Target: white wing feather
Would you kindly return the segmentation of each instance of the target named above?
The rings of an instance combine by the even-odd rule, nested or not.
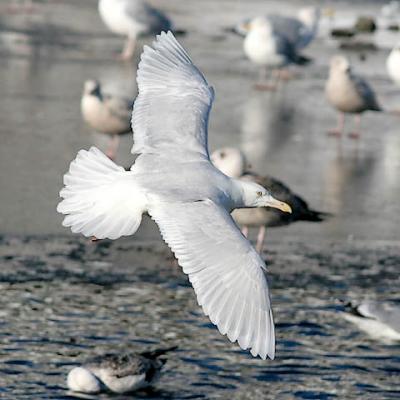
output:
[[[232,342],[237,341],[242,349],[250,349],[252,355],[264,359],[268,356],[273,360],[275,352],[275,343],[274,326],[267,282],[264,271],[265,265],[258,254],[236,226],[229,213],[209,200],[190,203],[166,203],[150,209],[149,213],[159,226],[162,236],[175,254],[193,286],[197,296],[198,303],[223,335],[227,335]]]
[[[208,158],[207,137],[207,131],[208,117],[213,99],[213,91],[201,73],[192,63],[186,52],[170,32],[166,33],[162,32],[154,43],[152,48],[145,46],[138,69],[137,81],[139,90],[139,95],[135,101],[132,119],[132,126],[134,134],[134,145],[132,149],[132,153],[146,153],[176,159]]]

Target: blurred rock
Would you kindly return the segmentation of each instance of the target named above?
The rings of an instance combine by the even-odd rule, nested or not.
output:
[[[353,28],[336,28],[331,30],[331,36],[334,37],[340,37],[349,38],[353,37],[356,33]]]
[[[367,33],[373,33],[376,29],[377,27],[375,21],[373,17],[368,17],[362,16],[357,19],[355,26],[355,30],[358,32]]]

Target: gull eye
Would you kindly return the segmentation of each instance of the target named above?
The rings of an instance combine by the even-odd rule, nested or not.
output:
[[[257,191],[256,194],[259,198],[260,197],[263,195],[261,191]]]

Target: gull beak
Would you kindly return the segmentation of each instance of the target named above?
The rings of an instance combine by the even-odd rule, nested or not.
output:
[[[289,204],[286,203],[278,200],[274,198],[273,199],[272,195],[266,203],[266,206],[278,209],[284,212],[288,213],[292,213],[292,210]]]

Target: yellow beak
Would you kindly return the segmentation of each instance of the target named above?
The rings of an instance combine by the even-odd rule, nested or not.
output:
[[[268,203],[268,206],[274,208],[278,209],[284,212],[291,213],[292,213],[292,209],[289,204],[286,203],[275,199],[273,201]]]

